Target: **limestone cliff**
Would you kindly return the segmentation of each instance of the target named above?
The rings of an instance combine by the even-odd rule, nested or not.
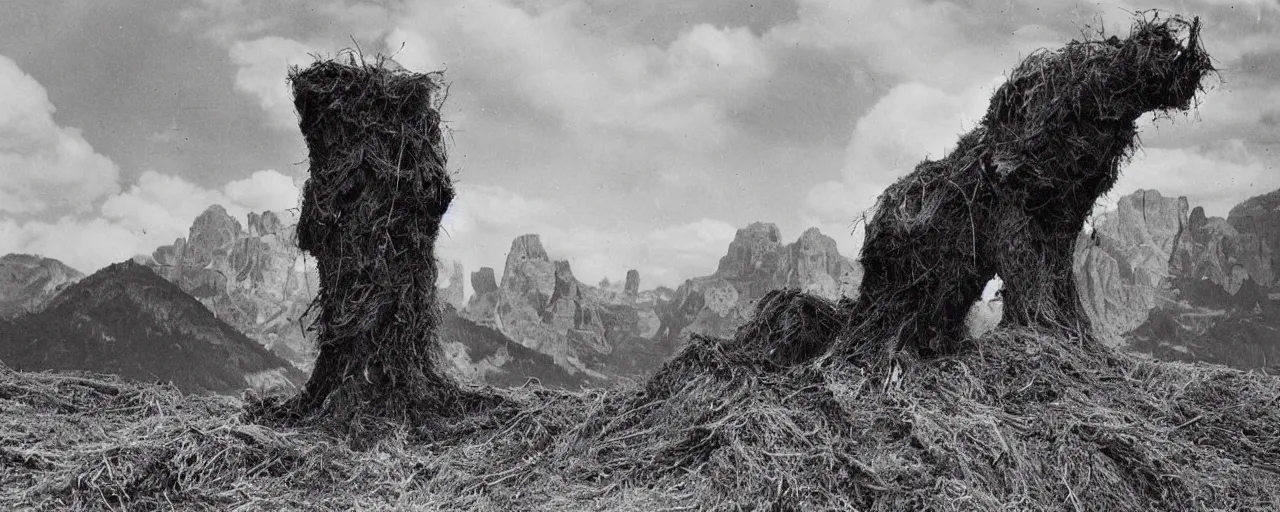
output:
[[[618,333],[644,331],[635,325],[644,314],[627,315],[626,306],[614,299],[620,294],[587,285],[577,280],[568,261],[551,261],[537,234],[530,234],[515,238],[507,257],[500,284],[494,284],[493,270],[487,267],[472,275],[474,294],[463,312],[464,316],[479,324],[495,328],[525,347],[551,356],[557,364],[569,370],[601,376],[618,346],[634,340],[621,340]],[[634,308],[637,301],[631,300],[630,307]]]
[[[1272,249],[1264,235],[1253,232],[1241,232],[1227,219],[1206,217],[1203,208],[1197,206],[1189,216],[1185,233],[1180,239],[1170,262],[1170,272],[1173,276],[1197,280],[1206,280],[1222,288],[1230,294],[1237,294],[1246,281],[1251,280],[1267,289],[1274,286],[1274,273],[1272,269]],[[1272,221],[1280,224],[1280,217]]]
[[[1280,297],[1274,269],[1276,247],[1280,246],[1280,218],[1275,209],[1280,203],[1280,194],[1273,193],[1251,199],[1232,209],[1228,219],[1207,217],[1202,207],[1189,210],[1186,198],[1165,198],[1155,191],[1140,191],[1120,199],[1117,210],[1103,214],[1092,234],[1082,236],[1076,250],[1076,277],[1083,301],[1096,328],[1111,341],[1166,359],[1211,361],[1246,368],[1259,368],[1280,360]]]
[[[638,270],[632,269],[627,272],[624,285],[624,293],[631,295],[635,295],[639,293],[640,281],[640,276]]]
[[[250,213],[247,230],[220,206],[214,204],[194,221],[187,238],[179,238],[171,245],[158,247],[149,258],[140,258],[144,264],[200,301],[221,319],[305,371],[310,370],[316,351],[305,330],[309,320],[303,316],[318,290],[318,275],[308,264],[293,239],[294,216],[286,212]]]
[[[1254,197],[1232,208],[1227,217],[1227,222],[1240,233],[1242,239],[1237,248],[1237,254],[1241,264],[1250,272],[1249,278],[1271,292],[1279,285],[1277,272],[1280,268],[1280,190]]]
[[[1188,205],[1186,198],[1167,198],[1153,190],[1141,190],[1120,199],[1116,210],[1104,213],[1094,222],[1092,234],[1082,236],[1078,243],[1075,258],[1075,275],[1084,305],[1095,327],[1111,342],[1117,343],[1120,335],[1131,331],[1146,321],[1149,312],[1162,299],[1161,286],[1167,279],[1172,255],[1186,224]]]
[[[312,367],[316,353],[309,317],[303,316],[318,291],[316,270],[292,240],[297,218],[287,212],[250,213],[246,230],[221,207],[214,205],[195,220],[187,238],[178,239],[174,244],[157,248],[151,256],[137,258],[142,262],[208,307],[217,317],[306,372]],[[481,365],[451,368],[456,374],[497,385],[512,383],[522,384],[527,377],[536,376],[558,386],[571,387],[585,382],[581,378],[569,379],[542,359],[532,357],[528,351],[507,350],[508,357],[492,360],[468,362],[469,358],[445,357],[452,364]],[[490,335],[475,335],[457,316],[456,311],[463,301],[464,270],[460,262],[438,262],[445,280],[441,291],[443,320],[442,343],[447,355],[468,352],[487,353],[497,341]],[[472,277],[473,288],[480,292],[497,289],[492,269],[482,269]]]

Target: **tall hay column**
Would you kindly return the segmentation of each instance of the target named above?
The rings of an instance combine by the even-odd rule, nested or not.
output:
[[[934,351],[954,348],[961,339],[965,313],[994,273],[1004,278],[1004,325],[1070,330],[1088,335],[1088,323],[1071,275],[1074,243],[1097,199],[1116,183],[1121,165],[1137,144],[1135,120],[1149,111],[1187,110],[1212,66],[1199,41],[1199,20],[1138,18],[1128,38],[1072,42],[1058,50],[1037,52],[1025,59],[996,92],[980,125],[960,139],[956,150],[940,161],[926,161],[885,191],[869,224],[862,254],[865,275],[854,317],[842,338],[845,353],[880,344]]]
[[[459,413],[470,401],[468,393],[437,369],[437,327],[440,321],[436,303],[436,270],[433,250],[441,219],[455,194],[448,175],[438,106],[443,88],[439,75],[386,70],[380,65],[319,61],[305,70],[291,69],[290,77],[301,127],[309,151],[311,176],[305,187],[297,233],[299,246],[318,260],[321,289],[313,306],[320,309],[315,325],[318,332],[319,355],[314,371],[302,394],[294,400],[292,414],[355,426],[368,417],[405,421]]]

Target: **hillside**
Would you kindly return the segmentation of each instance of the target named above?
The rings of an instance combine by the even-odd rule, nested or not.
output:
[[[8,340],[16,340],[21,334],[21,332],[17,326],[11,322],[4,319],[0,318],[0,344],[6,344],[12,342]]]
[[[171,381],[183,392],[235,394],[248,387],[296,386],[304,380],[304,374],[220,320],[195,299],[145,267],[130,261],[109,266],[77,283],[56,296],[42,312],[18,319],[16,326],[17,334],[0,345],[0,361],[23,370],[77,370],[110,373],[142,381]]]
[[[294,240],[295,213],[287,212],[249,213],[246,227],[219,205],[212,205],[194,220],[187,237],[178,239],[172,244],[156,248],[153,253],[138,260],[203,304],[220,319],[304,371],[309,371],[315,357],[314,342],[308,339],[303,327],[308,320],[302,316],[319,288],[315,269],[308,268]]]
[[[40,311],[57,294],[83,277],[83,274],[57,260],[34,255],[20,254],[7,254],[0,257],[0,319],[11,319],[21,315]]]
[[[524,385],[532,379],[546,387],[573,390],[600,384],[584,374],[572,374],[556,364],[551,356],[529,349],[513,341],[495,329],[479,325],[457,314],[450,304],[443,304],[442,320],[439,336],[445,361],[445,368],[459,378],[476,383],[482,383],[498,387],[515,387]]]

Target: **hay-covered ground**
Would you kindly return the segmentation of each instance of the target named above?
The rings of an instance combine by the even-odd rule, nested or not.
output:
[[[960,354],[927,361],[907,361],[901,374],[888,380],[851,364],[826,362],[783,373],[752,369],[720,354],[714,339],[692,344],[701,378],[582,395],[525,388],[510,392],[520,410],[500,422],[484,416],[461,418],[442,435],[402,430],[365,451],[353,452],[344,442],[310,430],[272,429],[239,421],[243,406],[233,400],[180,395],[173,387],[130,383],[104,376],[22,373],[0,368],[0,501],[7,509],[356,510],[688,510],[692,509],[993,510],[1275,510],[1280,508],[1280,378],[1219,367],[1145,361],[1104,349],[1082,349],[1074,340],[997,329]]]

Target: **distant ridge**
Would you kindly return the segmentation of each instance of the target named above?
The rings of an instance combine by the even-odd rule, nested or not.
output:
[[[0,257],[0,319],[12,319],[19,316],[40,311],[58,293],[84,277],[82,273],[57,260],[36,255],[24,254],[7,254]]]
[[[1209,217],[1201,207],[1192,207],[1186,197],[1166,197],[1154,190],[1141,190],[1119,198],[1116,209],[1104,213],[1095,220],[1094,230],[1076,243],[1076,282],[1095,328],[1115,343],[1163,360],[1204,361],[1248,369],[1275,368],[1280,359],[1280,281],[1276,253],[1280,243],[1280,191],[1253,197],[1232,208],[1227,218]]]
[[[217,318],[197,300],[143,265],[131,261],[110,265],[58,294],[40,313],[19,318],[8,328],[0,324],[0,361],[21,370],[82,370],[112,374],[143,381],[171,381],[183,392],[233,394],[249,387],[290,387],[299,385],[306,378],[302,372]]]

